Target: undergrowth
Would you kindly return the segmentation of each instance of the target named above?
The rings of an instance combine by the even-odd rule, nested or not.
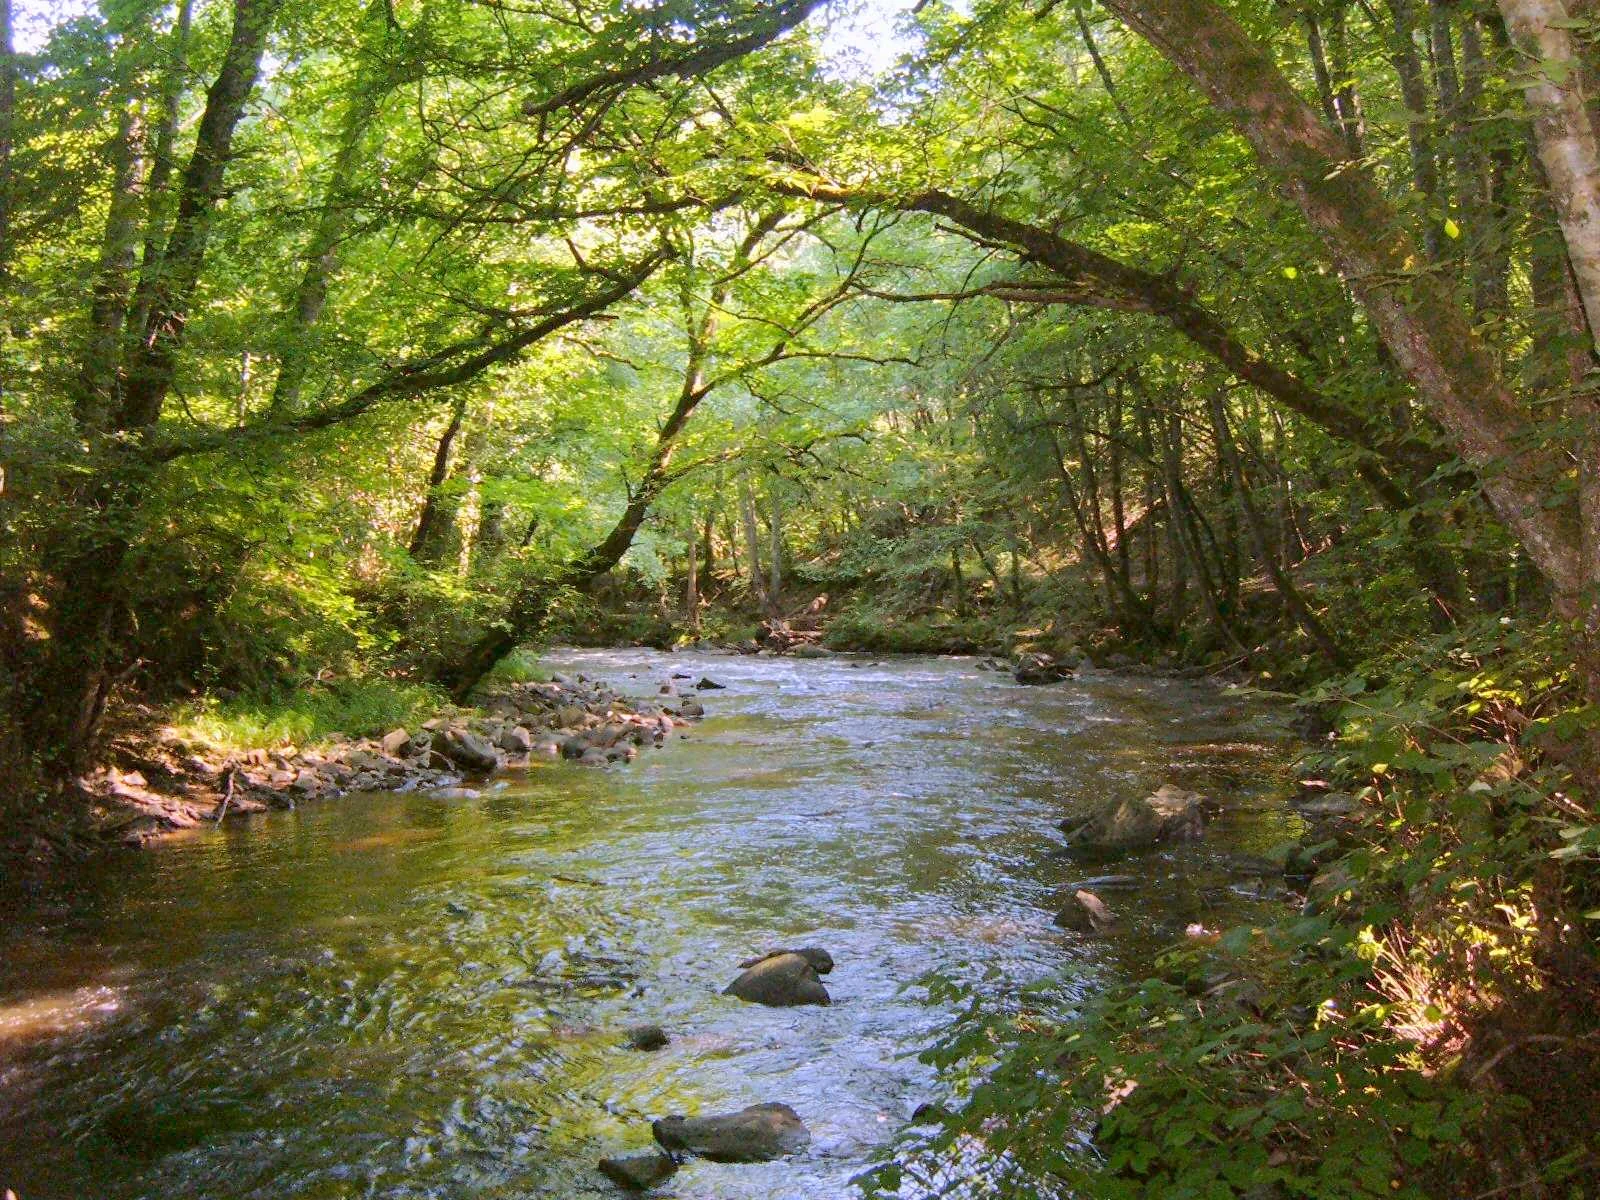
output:
[[[963,1016],[924,1057],[948,1081],[967,1081],[961,1105],[939,1126],[903,1144],[871,1180],[881,1194],[1187,1200],[1356,1200],[1363,1197],[1580,1199],[1600,1195],[1600,1141],[1591,1118],[1600,1100],[1600,982],[1593,935],[1600,920],[1599,821],[1576,787],[1595,723],[1568,674],[1565,630],[1493,620],[1394,649],[1325,684],[1302,703],[1332,729],[1307,753],[1301,771],[1360,801],[1355,818],[1310,823],[1299,841],[1277,851],[1309,895],[1304,912],[1175,945],[1141,977],[1108,987],[1067,1019],[1042,1019],[1036,1005],[996,1018],[966,1003]],[[935,994],[956,1003],[971,997],[935,980]]]
[[[449,706],[443,690],[430,686],[378,679],[308,687],[302,690],[264,695],[246,695],[224,700],[208,697],[179,706],[172,715],[172,727],[187,741],[220,749],[247,749],[288,744],[306,747],[336,734],[371,736],[430,718]]]

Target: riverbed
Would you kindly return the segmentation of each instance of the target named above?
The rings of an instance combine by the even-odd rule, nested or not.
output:
[[[593,1168],[599,1155],[649,1147],[649,1118],[780,1100],[796,1108],[814,1137],[805,1154],[763,1165],[686,1164],[662,1194],[709,1200],[854,1197],[854,1179],[893,1149],[919,1105],[947,1100],[949,1083],[916,1059],[955,1016],[920,983],[933,971],[997,1008],[1036,983],[1064,1019],[1085,992],[1138,965],[1190,923],[1228,924],[1274,905],[1227,863],[1291,837],[1282,767],[1294,750],[1283,709],[1199,683],[1108,675],[1028,688],[967,658],[779,659],[635,650],[553,652],[547,665],[648,697],[676,673],[727,685],[700,693],[709,717],[631,764],[600,770],[550,762],[500,776],[477,800],[367,794],[263,816],[97,863],[90,874],[10,915],[0,936],[0,1182],[28,1200],[578,1197],[619,1195]],[[1226,806],[1203,840],[1116,864],[1139,879],[1136,892],[1106,892],[1121,928],[1109,938],[1089,938],[1052,925],[1062,887],[1108,869],[1072,859],[1056,823],[1105,799],[1142,793],[1169,781],[1203,789]],[[766,1009],[719,995],[744,958],[772,947],[822,945],[834,958],[831,1008]],[[643,1021],[665,1026],[672,1043],[650,1054],[624,1047],[622,1029]]]

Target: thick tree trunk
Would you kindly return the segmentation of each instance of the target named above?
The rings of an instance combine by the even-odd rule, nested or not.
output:
[[[1527,416],[1508,390],[1492,354],[1472,330],[1443,283],[1418,268],[1423,261],[1404,226],[1362,165],[1347,161],[1341,142],[1298,96],[1267,53],[1211,0],[1107,0],[1108,5],[1184,72],[1252,144],[1261,160],[1279,175],[1315,230],[1321,235],[1341,273],[1371,315],[1383,341],[1466,462],[1475,470],[1492,505],[1571,612],[1582,586],[1575,513],[1568,505],[1551,506],[1566,471],[1548,445],[1526,436]]]
[[[1571,16],[1560,0],[1499,0],[1499,8],[1515,46],[1525,57],[1527,68],[1524,90],[1531,113],[1539,157],[1548,180],[1592,338],[1600,340],[1600,151],[1583,86],[1584,68],[1573,41]]]
[[[215,210],[223,198],[223,183],[237,129],[258,76],[268,31],[283,0],[234,0],[232,32],[219,75],[209,90],[196,135],[196,143],[181,181],[176,215],[161,258],[161,266],[150,278],[148,295],[140,299],[148,314],[126,372],[125,398],[119,424],[123,430],[142,430],[156,423],[173,382],[191,304],[202,272]]]
[[[131,446],[104,446],[105,458],[80,495],[75,541],[52,552],[51,573],[58,581],[46,659],[26,703],[24,722],[50,774],[58,778],[82,768],[88,761],[106,701],[117,678],[129,667],[121,580],[150,469]],[[185,174],[174,231],[168,242],[167,270],[155,272],[151,322],[161,326],[161,336],[131,349],[125,370],[122,408],[106,424],[113,429],[143,434],[160,416],[160,403],[171,384],[182,326],[204,262],[207,222],[221,195],[233,135],[257,75],[267,27],[279,4],[236,0],[234,25],[223,65],[202,113],[196,146]]]
[[[119,106],[118,127],[110,148],[111,191],[94,285],[73,410],[79,430],[90,437],[106,433],[121,406],[121,368],[124,328],[139,238],[143,166],[138,147],[143,135],[134,103],[125,99]]]

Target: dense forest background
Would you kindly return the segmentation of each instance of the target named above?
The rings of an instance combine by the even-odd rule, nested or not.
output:
[[[432,0],[108,0],[78,15],[0,0],[0,812],[9,833],[70,827],[109,729],[173,707],[224,713],[322,698],[375,721],[419,695],[464,698],[522,646],[557,637],[741,640],[805,612],[837,647],[1117,656],[1220,673],[1301,697],[1320,775],[1361,799],[1365,822],[1308,852],[1324,891],[1307,916],[1226,944],[1263,984],[1249,1004],[1206,1000],[1182,952],[1152,979],[1105,997],[1068,1054],[1053,1033],[994,1076],[966,1119],[1063,1171],[1086,1170],[1068,1135],[1110,1081],[1138,1082],[1104,1120],[1093,1186],[1106,1195],[1588,1195],[1597,1173],[1594,1133],[1600,651],[1600,442],[1593,385],[1600,300],[1599,28],[1587,5],[1556,0],[1162,0],[929,2],[873,12],[898,24],[892,68],[852,66],[820,0]]]

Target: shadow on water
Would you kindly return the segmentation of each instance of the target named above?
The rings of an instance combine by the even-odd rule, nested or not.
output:
[[[561,651],[549,662],[650,693],[674,671],[711,675],[728,689],[705,693],[710,719],[628,767],[596,772],[553,763],[510,775],[475,801],[377,794],[265,817],[117,860],[78,887],[12,916],[0,938],[0,1181],[26,1200],[156,1197],[560,1197],[615,1194],[591,1169],[598,1154],[648,1145],[648,1117],[783,1099],[802,1113],[815,1138],[804,1156],[768,1165],[689,1164],[666,1191],[699,1198],[840,1197],[941,1084],[916,1058],[953,1016],[915,982],[934,969],[1003,1006],[1023,987],[1049,978],[1062,1007],[1110,972],[1129,969],[1190,921],[1236,919],[1257,904],[1223,869],[1227,854],[1263,850],[1292,831],[1276,804],[1288,739],[1278,713],[1197,685],[1109,678],[1024,689],[963,659],[793,661],[631,651]],[[1171,780],[1207,788],[1230,806],[1206,841],[1119,864],[1143,881],[1116,941],[1089,942],[1052,926],[1053,899],[1066,884],[1102,870],[1062,854],[1061,817]],[[836,958],[830,1009],[768,1010],[718,996],[742,957],[773,945],[824,944]],[[621,1029],[643,1020],[665,1025],[674,1041],[653,1055],[622,1048]]]

